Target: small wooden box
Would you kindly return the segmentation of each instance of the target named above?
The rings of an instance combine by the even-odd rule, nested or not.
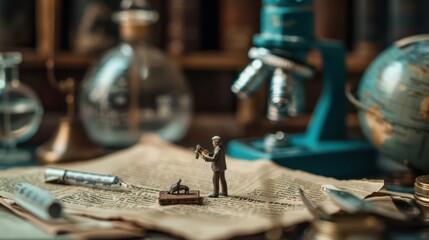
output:
[[[203,202],[203,197],[200,197],[200,195],[199,190],[191,190],[190,189],[189,194],[179,193],[181,194],[168,194],[168,191],[161,191],[159,195],[159,204],[162,205],[184,204],[197,204],[201,205]]]

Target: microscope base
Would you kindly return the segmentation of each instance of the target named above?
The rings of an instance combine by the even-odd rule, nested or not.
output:
[[[359,140],[338,140],[322,141],[317,144],[310,145],[306,143],[303,135],[292,135],[290,138],[290,146],[274,148],[267,150],[264,145],[264,138],[258,138],[238,140],[234,140],[229,143],[227,151],[230,157],[249,160],[266,159],[270,159],[282,166],[293,169],[297,169],[321,175],[338,178],[352,178],[370,176],[377,172],[375,150],[368,142]]]

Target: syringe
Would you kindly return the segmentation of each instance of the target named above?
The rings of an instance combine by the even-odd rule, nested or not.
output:
[[[126,190],[126,188],[131,186],[126,183],[117,176],[97,174],[70,170],[51,168],[47,168],[45,171],[45,183],[58,183],[62,184],[83,186],[88,187],[109,190]]]
[[[50,193],[36,186],[26,183],[21,182],[15,185],[14,189],[14,193],[16,197],[16,203],[39,218],[46,220],[49,220],[60,217],[62,213],[62,208],[61,203],[54,198]]]

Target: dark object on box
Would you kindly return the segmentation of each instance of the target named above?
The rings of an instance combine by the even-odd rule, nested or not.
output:
[[[182,180],[180,178],[179,181],[171,186],[169,191],[168,194],[174,194],[176,191],[176,194],[180,194],[180,191],[183,190],[185,194],[189,194],[189,187],[185,185],[182,185],[180,184]]]

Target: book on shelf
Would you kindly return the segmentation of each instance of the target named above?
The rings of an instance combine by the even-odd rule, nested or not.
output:
[[[261,5],[259,0],[220,0],[219,5],[219,9],[220,49],[225,51],[234,52],[247,52],[252,44],[252,38],[254,34],[258,32],[260,19],[259,14]]]
[[[9,51],[15,49],[29,48],[34,48],[36,44],[34,40],[36,35],[35,14],[35,2],[31,0],[17,0],[13,1],[0,1],[0,49],[3,51]]]
[[[427,0],[419,0],[419,18],[418,22],[420,23],[420,30],[419,28],[420,33],[422,33],[429,34],[429,12],[428,14],[429,8],[429,1]]]
[[[402,38],[418,34],[429,32],[429,16],[426,11],[429,7],[429,1],[425,0],[354,0],[353,5],[353,32],[354,54],[361,56],[373,57],[385,47]]]
[[[150,1],[150,5],[157,13],[158,11],[159,16],[158,20],[149,26],[149,34],[148,39],[149,43],[158,48],[164,49],[166,45],[167,41],[167,37],[168,11],[168,7],[167,2],[170,0],[152,0]]]
[[[178,55],[192,51],[199,50],[200,46],[200,0],[168,0],[168,8],[167,12],[168,16],[167,31],[167,48],[169,53],[173,55]]]
[[[347,27],[348,23],[347,10],[348,1],[340,0],[315,0],[314,3],[315,33],[315,37],[319,39],[331,39],[338,40],[345,44],[347,43]]]
[[[419,0],[388,0],[387,7],[387,43],[389,45],[395,41],[408,36],[414,35],[420,32],[419,29],[418,15],[419,13],[418,8],[418,4]]]
[[[354,54],[361,56],[373,57],[382,49],[385,44],[386,14],[386,0],[354,0],[353,3],[353,44]]]

